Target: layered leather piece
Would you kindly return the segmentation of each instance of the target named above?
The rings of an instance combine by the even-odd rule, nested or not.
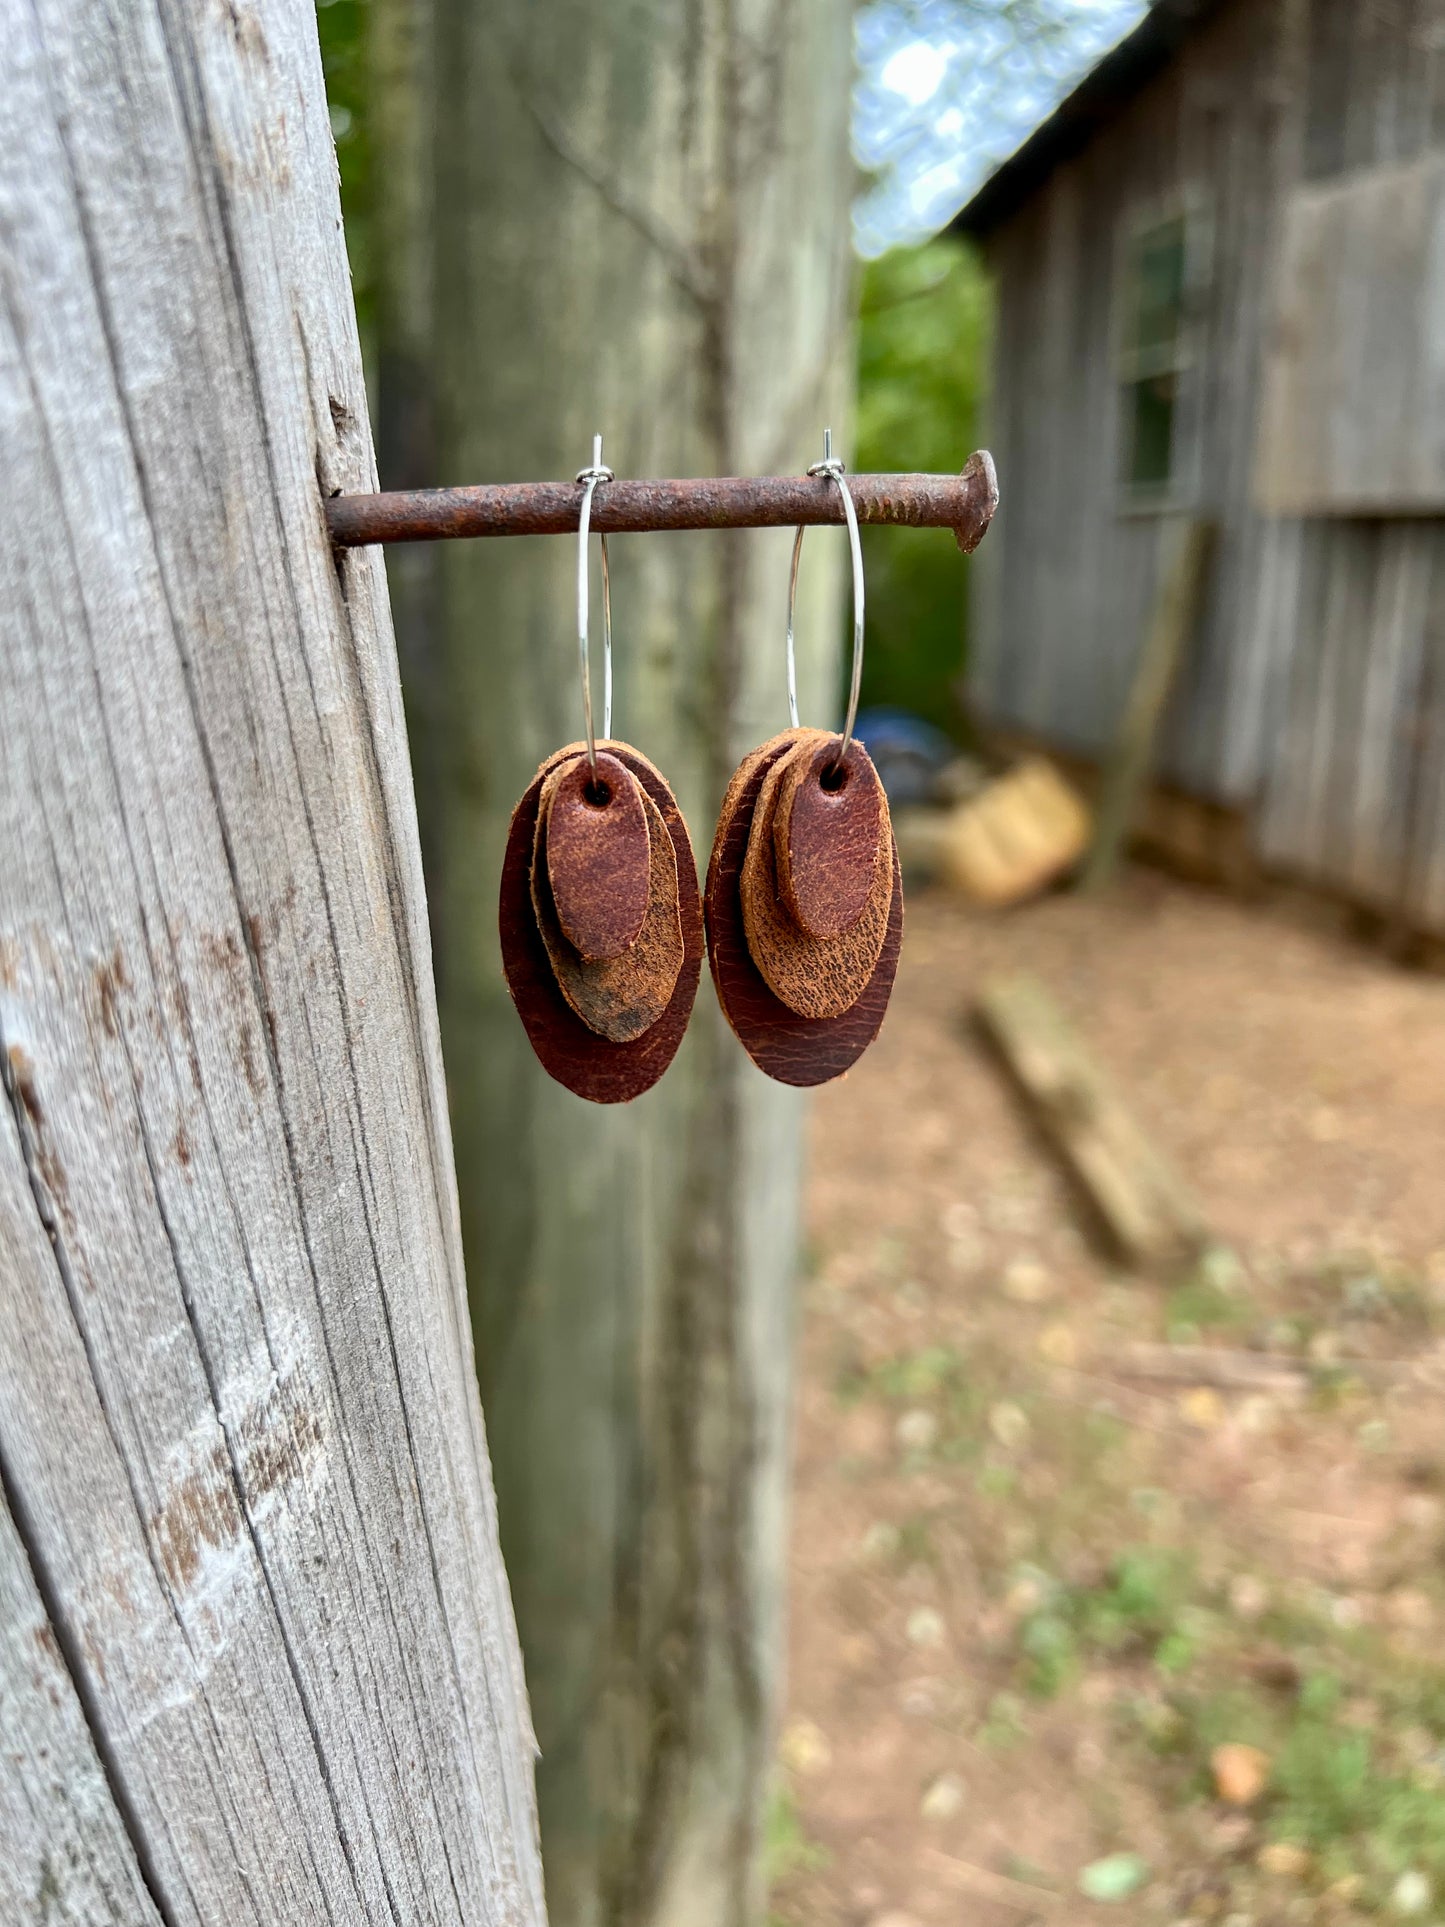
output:
[[[753,1061],[776,1080],[802,1088],[827,1082],[849,1069],[881,1029],[896,972],[903,927],[902,876],[881,785],[872,849],[868,848],[869,784],[878,780],[861,746],[850,746],[847,786],[857,782],[860,797],[834,818],[844,826],[838,866],[841,905],[830,906],[817,883],[828,862],[817,826],[831,818],[806,792],[835,761],[839,739],[819,731],[789,730],[749,754],[734,775],[722,807],[708,872],[705,903],[709,958],[720,1001],[729,1022]],[[824,927],[843,924],[836,937],[821,937],[798,921],[777,872],[787,865],[794,899]],[[843,922],[861,893],[864,901],[850,925]],[[858,883],[865,858],[869,868],[866,894]],[[788,797],[787,825],[779,827],[780,803]],[[799,876],[807,878],[801,898],[796,891]]]
[[[572,1009],[594,1032],[615,1043],[633,1042],[659,1021],[669,1002],[685,958],[675,852],[659,808],[637,785],[635,789],[643,835],[644,879],[647,885],[642,917],[634,940],[620,953],[588,958],[563,929],[556,880],[571,881],[568,864],[557,853],[558,801],[576,793],[575,766],[563,764],[549,774],[542,785],[531,875],[533,909],[559,989]],[[588,890],[605,905],[608,878],[604,867],[589,860]]]
[[[794,921],[814,939],[836,939],[853,928],[875,894],[879,852],[884,828],[891,830],[886,800],[875,770],[861,744],[852,742],[841,764],[837,757],[837,738],[817,732],[821,739],[810,752],[801,744],[789,755],[777,797],[774,832],[779,890]]]
[[[872,848],[841,851],[837,869],[861,904],[840,933],[832,938],[817,936],[791,913],[783,877],[788,842],[780,825],[785,803],[818,786],[817,770],[838,748],[838,738],[818,731],[802,731],[798,742],[764,774],[753,812],[740,882],[745,931],[751,957],[774,996],[799,1015],[815,1019],[841,1016],[858,1001],[876,968],[886,935],[892,895],[891,828],[874,808]],[[825,861],[812,863],[812,894],[826,913]],[[821,826],[814,824],[814,849],[822,842]],[[856,889],[856,872],[863,871],[861,892]]]
[[[553,768],[543,789],[542,816],[546,829],[547,873],[558,926],[568,945],[586,962],[622,958],[638,939],[650,906],[649,822],[641,788],[617,757],[599,750],[595,773],[585,753]]]
[[[696,869],[685,824],[666,779],[637,751],[614,742],[599,747],[598,768],[616,763],[622,776],[608,772],[609,785],[634,784],[646,835],[644,908],[633,941],[616,956],[586,956],[568,937],[559,914],[558,889],[568,901],[574,930],[591,945],[610,943],[633,916],[637,848],[635,821],[602,833],[570,813],[559,845],[554,839],[559,798],[565,811],[597,807],[584,793],[591,773],[582,744],[572,744],[545,761],[513,812],[502,868],[498,921],[508,988],[535,1053],[549,1074],[580,1096],[598,1103],[628,1102],[655,1084],[675,1054],[688,1021],[700,976],[704,937]],[[610,846],[617,864],[622,905],[615,913],[609,901],[607,862],[601,853]]]

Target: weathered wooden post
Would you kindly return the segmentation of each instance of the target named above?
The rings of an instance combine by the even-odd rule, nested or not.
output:
[[[539,1072],[505,991],[497,951],[496,880],[511,807],[545,753],[578,733],[571,544],[562,541],[454,543],[434,561],[436,597],[403,638],[421,707],[434,718],[430,823],[445,1032],[465,1234],[488,1261],[473,1295],[504,1534],[543,1753],[538,1779],[550,1903],[568,1927],[753,1927],[764,1912],[759,1843],[779,1672],[802,1103],[746,1062],[705,983],[678,1059],[659,1088],[620,1113],[588,1108]],[[404,298],[378,304],[397,359],[427,343],[439,477],[466,483],[574,475],[600,429],[619,477],[749,476],[805,467],[830,421],[847,447],[852,260],[849,246],[851,9],[835,0],[631,0],[433,0],[412,44],[414,105],[437,136],[420,186],[388,168],[380,189],[395,230],[433,209],[426,245],[382,262],[384,277],[431,260],[431,313]],[[784,638],[788,532],[621,537],[613,550],[618,731],[655,760],[675,786],[702,866],[734,763],[786,722]],[[821,722],[835,684],[844,540],[809,543],[799,607],[803,714]]]
[[[371,484],[372,459],[313,16],[307,0],[237,0],[201,8],[154,0],[0,0],[0,664],[0,1064],[0,1918],[7,1923],[540,1923],[529,1729],[476,1393],[410,780],[382,568],[375,550],[334,562],[322,522],[323,492]]]

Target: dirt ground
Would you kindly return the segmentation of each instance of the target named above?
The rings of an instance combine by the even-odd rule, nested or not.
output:
[[[877,1047],[815,1106],[791,1571],[790,1690],[770,1826],[774,1918],[800,1927],[1019,1927],[1031,1921],[1270,1922],[1445,1919],[1445,1578],[1445,1441],[1439,1423],[1445,1302],[1445,981],[1406,973],[1299,909],[1249,907],[1137,870],[1100,903],[1061,896],[1008,918],[980,919],[936,894],[914,900],[894,1006]],[[1203,1205],[1219,1245],[1184,1277],[1132,1277],[1112,1263],[966,1015],[984,974],[1024,966],[1049,986]],[[1149,1382],[1131,1371],[1136,1342],[1220,1348],[1244,1382]]]

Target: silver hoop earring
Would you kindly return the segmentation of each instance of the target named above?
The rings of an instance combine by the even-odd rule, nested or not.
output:
[[[794,637],[796,592],[804,526],[796,530],[789,577],[786,649],[790,728],[745,757],[728,787],[713,843],[704,901],[710,966],[722,1008],[748,1054],[765,1073],[792,1086],[813,1086],[839,1076],[858,1059],[881,1029],[896,972],[903,927],[902,880],[886,797],[867,751],[854,735],[862,676],[864,637],[864,577],[856,507],[828,432],[823,460],[807,471],[839,487],[849,536],[853,586],[853,648],[848,702],[842,735],[799,726]]]
[[[603,737],[595,736],[589,663],[589,538],[594,495],[614,477],[601,460],[601,436],[596,436],[591,465],[579,472],[577,630],[585,736],[544,761],[513,813],[503,864],[499,908],[502,959],[509,990],[535,1054],[552,1077],[589,1102],[624,1103],[650,1089],[673,1059],[689,1018],[700,977],[704,937],[695,862],[686,826],[669,784],[637,750],[611,739],[612,681],[610,574],[605,534],[600,534],[603,592]]]
[[[849,535],[852,581],[853,637],[849,696],[839,758],[844,759],[853,740],[860,694],[864,652],[865,590],[861,540],[854,501],[846,480],[845,464],[832,453],[832,430],[825,430],[825,457],[806,471],[812,477],[825,476],[838,485]],[[796,529],[790,569],[786,639],[787,682],[791,728],[799,729],[794,635],[797,581],[806,525],[801,525]]]

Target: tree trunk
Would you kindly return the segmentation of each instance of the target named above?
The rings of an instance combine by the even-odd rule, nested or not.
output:
[[[498,864],[509,811],[543,754],[580,733],[570,542],[454,544],[442,558],[439,892],[443,1020],[483,1385],[496,1453],[500,1510],[541,1744],[539,1791],[550,1904],[568,1927],[745,1924],[759,1915],[758,1834],[778,1679],[801,1105],[750,1069],[704,986],[681,1057],[658,1089],[622,1113],[591,1110],[548,1081],[532,1058],[501,981],[495,935]],[[826,423],[845,435],[849,353],[851,9],[828,0],[436,0],[434,276],[440,479],[475,481],[567,476],[588,461],[595,429],[620,475],[797,471],[819,456]],[[790,534],[620,537],[612,546],[617,665],[616,732],[656,761],[677,789],[702,867],[729,770],[746,749],[786,724],[783,638]],[[809,542],[800,597],[806,720],[833,712],[842,537]]]
[[[411,788],[382,568],[374,552],[333,562],[320,513],[323,490],[372,486],[372,461],[313,16],[307,0],[243,0],[201,9],[163,0],[0,0],[0,451],[0,657],[6,668],[0,801],[0,1791],[0,1916],[5,1922],[280,1927],[315,1922],[541,1922],[528,1724],[475,1387]]]

